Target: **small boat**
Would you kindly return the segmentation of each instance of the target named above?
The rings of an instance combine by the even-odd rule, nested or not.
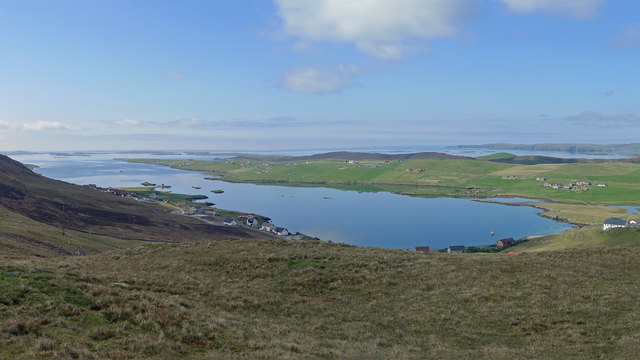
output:
[[[495,234],[495,233],[493,230],[490,232],[491,236],[494,236]]]
[[[201,189],[201,187],[197,186],[192,186],[193,189]]]

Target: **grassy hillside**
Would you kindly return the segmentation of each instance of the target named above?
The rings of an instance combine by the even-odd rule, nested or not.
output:
[[[475,358],[498,359],[527,358],[634,358],[640,345],[640,312],[636,299],[640,286],[640,248],[557,251],[517,255],[489,254],[446,255],[354,247],[318,242],[268,241],[205,242],[146,246],[83,257],[1,262],[0,272],[0,358],[28,359],[40,357],[109,358],[265,358]]]
[[[578,230],[545,236],[534,239],[509,249],[512,251],[523,251],[528,252],[551,251],[567,249],[618,247],[636,247],[640,246],[640,229],[634,228],[627,228],[611,229],[607,231],[603,231],[601,226],[592,226]]]

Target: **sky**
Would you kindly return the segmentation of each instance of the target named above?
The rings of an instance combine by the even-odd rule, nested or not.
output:
[[[0,0],[0,151],[149,150],[278,150],[282,149],[432,146],[502,142],[519,143],[624,143],[640,141],[640,0],[175,0]]]

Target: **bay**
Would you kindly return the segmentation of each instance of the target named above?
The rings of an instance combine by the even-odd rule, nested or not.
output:
[[[15,160],[39,166],[34,171],[48,177],[81,185],[94,184],[104,187],[132,187],[146,181],[159,184],[171,185],[170,192],[206,195],[219,208],[256,213],[270,217],[275,225],[288,228],[290,232],[298,232],[328,240],[362,246],[372,246],[386,248],[412,249],[416,246],[429,246],[433,249],[445,248],[451,245],[477,246],[490,244],[501,238],[511,237],[517,239],[530,235],[544,235],[568,230],[571,225],[544,218],[537,215],[541,210],[525,206],[512,206],[479,202],[468,199],[444,198],[419,198],[383,192],[376,193],[340,190],[322,187],[295,187],[232,183],[216,180],[205,180],[206,174],[153,165],[130,163],[116,159],[126,156],[121,153],[94,153],[81,156],[65,156],[46,154],[12,155]],[[125,157],[188,158],[212,160],[217,157],[211,156],[134,154]],[[222,194],[213,194],[210,190],[224,190]],[[520,202],[525,199],[515,199]]]

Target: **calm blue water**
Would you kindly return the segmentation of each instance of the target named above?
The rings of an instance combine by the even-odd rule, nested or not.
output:
[[[637,206],[616,206],[626,210],[627,214],[640,214],[640,208]]]
[[[38,165],[37,172],[49,177],[77,184],[94,184],[105,187],[138,186],[145,181],[172,186],[171,191],[178,193],[207,195],[216,207],[260,214],[270,217],[276,225],[323,239],[363,246],[372,246],[386,248],[409,248],[426,245],[435,249],[444,248],[450,245],[486,245],[506,237],[521,238],[528,235],[542,235],[565,231],[572,226],[536,216],[539,210],[529,207],[483,203],[465,199],[441,198],[418,198],[382,192],[369,193],[322,188],[291,187],[229,183],[204,179],[205,174],[152,165],[127,163],[113,158],[126,157],[121,154],[109,154],[104,153],[87,156],[57,157],[46,154],[16,155],[11,157],[21,162]],[[183,156],[187,158],[213,159],[213,156]],[[216,189],[224,190],[224,194],[214,194],[209,191]],[[143,154],[128,155],[128,157],[151,157]],[[202,189],[192,189],[197,185]]]

